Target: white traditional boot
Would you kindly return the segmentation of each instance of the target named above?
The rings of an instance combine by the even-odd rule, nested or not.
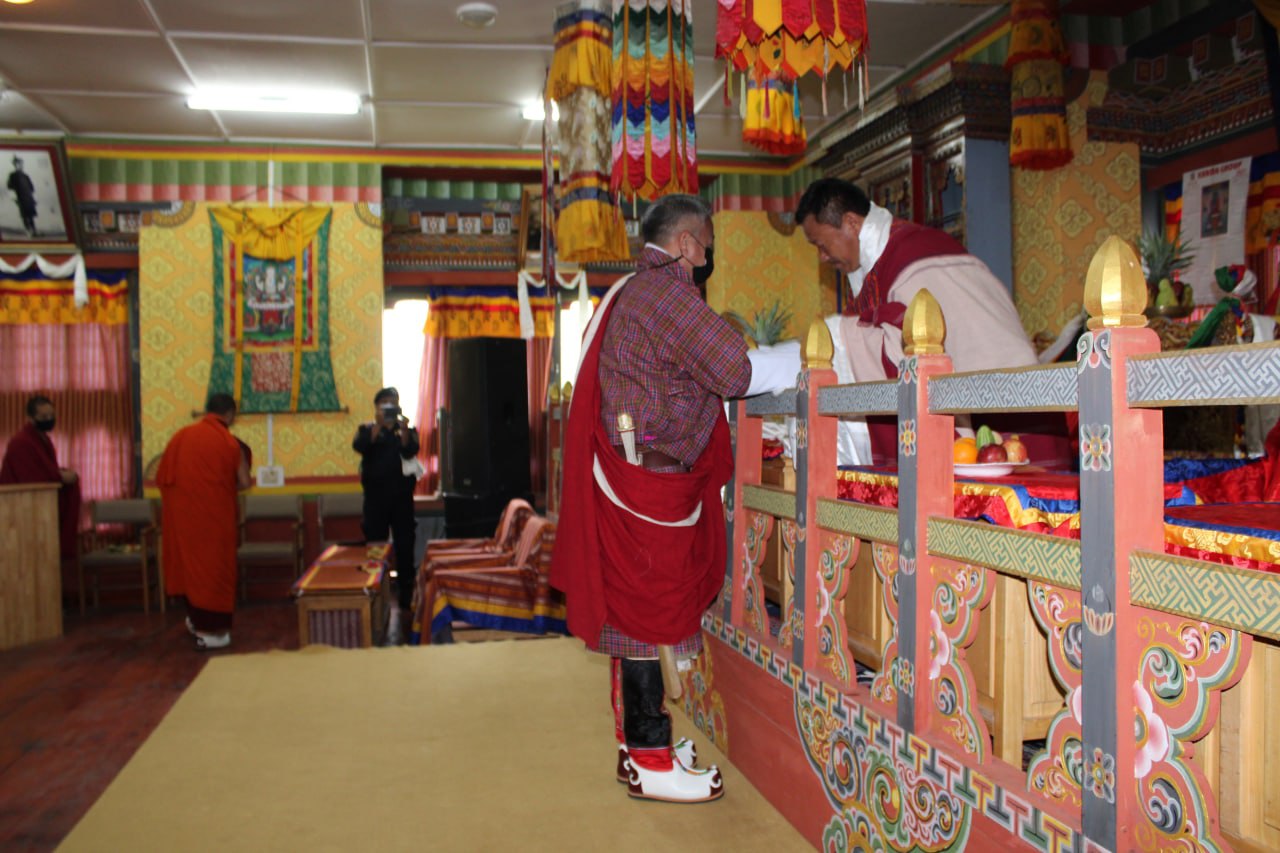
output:
[[[628,776],[629,795],[635,798],[651,799],[676,803],[695,803],[712,801],[724,795],[722,776],[715,765],[703,770],[689,770],[671,757],[670,748],[653,749],[631,749],[625,764]],[[669,765],[664,769],[653,769],[643,766],[641,762],[655,768],[661,768],[664,764]]]
[[[686,769],[691,770],[696,769],[697,755],[696,746],[691,739],[682,737],[675,744],[672,749],[675,760]],[[616,773],[618,783],[626,783],[628,779],[628,773],[626,769],[626,762],[628,755],[628,748],[624,743],[618,743],[618,759]]]

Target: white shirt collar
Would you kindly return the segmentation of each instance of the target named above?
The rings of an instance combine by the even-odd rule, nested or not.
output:
[[[854,299],[860,294],[866,275],[875,265],[886,248],[893,219],[892,213],[872,202],[859,233],[859,268],[848,274],[849,285]]]

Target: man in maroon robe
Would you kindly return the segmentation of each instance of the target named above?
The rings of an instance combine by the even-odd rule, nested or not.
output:
[[[65,562],[75,559],[78,553],[77,537],[81,500],[79,480],[76,472],[58,465],[55,448],[49,436],[55,425],[56,415],[54,405],[48,397],[37,395],[29,399],[26,406],[28,421],[21,430],[10,439],[0,466],[0,484],[29,483],[60,483],[58,502],[61,559]]]
[[[825,178],[813,182],[801,197],[794,217],[823,260],[848,278],[853,300],[851,315],[827,318],[834,345],[833,367],[841,384],[896,378],[903,355],[902,328],[906,311],[916,293],[927,288],[940,305],[947,329],[944,345],[957,373],[1036,365],[1036,353],[1024,329],[1008,288],[977,258],[946,232],[899,219],[872,202],[857,186],[839,179]],[[986,419],[995,428],[1022,434],[1033,462],[1056,467],[1069,464],[1071,456],[1064,419],[1055,413]],[[839,453],[840,464],[890,464],[896,460],[896,428],[872,420],[869,439],[865,423],[842,423]]]

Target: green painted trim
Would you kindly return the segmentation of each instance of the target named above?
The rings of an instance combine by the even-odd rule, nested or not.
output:
[[[898,546],[898,513],[892,509],[837,500],[819,499],[817,506],[817,522],[820,527],[863,539]]]
[[[783,518],[795,521],[797,512],[796,501],[796,494],[769,487],[754,485],[744,485],[743,490],[743,504],[745,508],[768,514],[778,518]]]
[[[1230,628],[1280,641],[1280,575],[1192,559],[1138,551],[1130,557],[1130,597],[1133,604]]]
[[[930,555],[988,567],[1001,573],[1048,583],[1055,586],[1079,590],[1081,586],[1081,548],[1078,540],[998,527],[986,523],[934,517],[927,520],[927,548]]]

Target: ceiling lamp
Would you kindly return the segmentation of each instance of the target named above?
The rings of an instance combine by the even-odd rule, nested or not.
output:
[[[232,111],[350,115],[358,113],[361,105],[361,96],[347,92],[301,91],[272,91],[229,89],[210,89],[196,92],[187,99],[187,108],[216,111]]]
[[[491,3],[479,2],[469,2],[461,5],[456,9],[456,17],[463,25],[475,29],[484,29],[494,25],[498,16],[498,11]]]
[[[5,0],[3,1],[15,5],[24,5],[33,2],[33,0]]]

